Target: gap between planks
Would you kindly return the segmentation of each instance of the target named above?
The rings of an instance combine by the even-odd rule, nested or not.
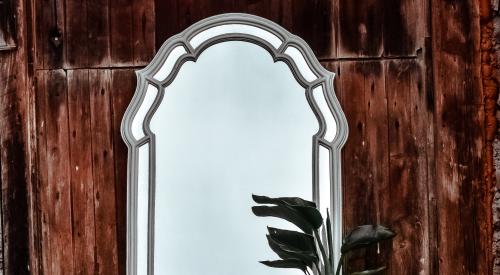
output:
[[[395,60],[412,60],[420,58],[420,56],[416,55],[412,55],[408,56],[385,56],[365,57],[349,57],[329,58],[318,58],[318,61],[323,62],[339,62],[360,61],[374,61]]]

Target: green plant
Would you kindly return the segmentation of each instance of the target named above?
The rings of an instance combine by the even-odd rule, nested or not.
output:
[[[261,217],[276,217],[289,221],[302,230],[301,232],[268,227],[267,239],[270,247],[281,259],[273,261],[260,261],[265,265],[276,268],[294,268],[302,270],[306,275],[310,274],[310,270],[316,270],[318,275],[339,275],[345,255],[349,252],[376,244],[384,240],[392,239],[395,235],[393,231],[381,225],[362,225],[349,232],[344,239],[341,249],[341,258],[334,271],[332,237],[330,216],[328,213],[324,224],[322,216],[315,203],[296,197],[290,197],[272,198],[264,196],[252,195],[253,199],[260,206],[253,206],[252,210],[255,215]],[[352,273],[351,275],[361,275],[376,274],[381,272],[387,268],[384,266],[376,269]],[[326,241],[320,237],[320,230],[323,226],[326,230]]]

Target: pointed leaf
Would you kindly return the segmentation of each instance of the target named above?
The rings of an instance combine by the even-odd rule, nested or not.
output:
[[[318,260],[317,256],[314,253],[305,251],[298,251],[288,250],[287,251],[286,246],[282,245],[274,240],[273,239],[270,235],[267,235],[268,243],[271,248],[280,258],[284,260],[293,259],[300,260],[306,264],[308,266],[312,268],[313,263],[316,263]]]
[[[280,205],[276,206],[256,206],[252,207],[252,210],[255,215],[261,217],[275,217],[284,219],[294,224],[306,233],[311,234],[313,230],[312,225],[306,220],[303,217],[298,211],[292,208],[285,206]]]
[[[333,268],[334,265],[333,250],[333,245],[332,228],[331,224],[330,215],[328,208],[327,209],[326,228],[327,234],[327,238],[329,253],[329,260],[330,264]]]
[[[396,234],[391,230],[383,226],[379,225],[362,225],[351,231],[345,238],[343,244],[341,248],[341,252],[344,253],[353,250],[370,246],[370,245],[375,244],[381,241],[393,238]]]
[[[259,262],[267,266],[277,268],[294,268],[302,270],[304,273],[307,268],[307,265],[299,260],[291,259],[290,260],[286,260],[266,261],[261,261]]]
[[[305,251],[316,253],[317,251],[315,246],[314,237],[311,235],[295,231],[286,230],[274,228],[272,227],[268,227],[268,231],[271,237],[278,242],[282,244],[286,245],[290,247],[294,247],[296,250]]]
[[[305,219],[312,225],[314,229],[317,229],[321,227],[323,223],[323,219],[321,215],[321,214],[317,208],[306,206],[292,206],[292,208],[298,211],[303,217]]]
[[[387,269],[387,267],[385,266],[375,269],[369,270],[365,270],[365,271],[351,273],[351,275],[364,275],[377,274]]]
[[[287,197],[271,198],[266,196],[252,195],[253,200],[257,203],[262,204],[272,204],[277,205],[284,204],[296,206],[307,206],[311,207],[316,208],[316,203],[312,202],[313,201],[308,201],[298,197]]]

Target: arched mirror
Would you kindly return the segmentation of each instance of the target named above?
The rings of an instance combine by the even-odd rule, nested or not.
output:
[[[277,197],[299,197],[316,202],[324,216],[330,208],[335,251],[339,251],[342,234],[341,174],[340,151],[347,137],[347,123],[333,90],[333,74],[322,67],[306,43],[274,23],[259,17],[243,14],[224,14],[203,20],[165,42],[153,60],[145,69],[138,71],[138,87],[122,123],[122,134],[128,146],[127,275],[270,275],[303,274],[299,271],[267,268],[257,261],[276,257],[267,246],[266,233],[268,225],[284,228],[293,229],[294,225],[272,218],[256,218],[252,213],[252,193]]]

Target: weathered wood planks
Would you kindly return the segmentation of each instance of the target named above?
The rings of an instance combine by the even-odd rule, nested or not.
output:
[[[490,274],[492,270],[491,261],[491,203],[487,198],[491,190],[483,176],[484,124],[483,97],[480,79],[479,24],[479,8],[476,1],[432,1],[433,71],[435,95],[435,114],[436,180],[432,187],[435,191],[437,211],[436,215],[438,258],[437,273],[442,274]]]
[[[14,274],[25,275],[30,274],[29,264],[31,256],[36,249],[32,244],[37,241],[37,237],[33,232],[37,217],[32,211],[34,196],[31,165],[33,160],[33,153],[30,149],[33,141],[30,129],[33,119],[29,112],[30,94],[32,90],[28,83],[32,77],[28,72],[28,56],[26,34],[26,29],[30,22],[23,19],[27,13],[24,8],[25,2],[20,0],[18,1],[3,1],[0,13],[1,29],[4,41],[0,40],[0,48],[4,47],[4,51],[0,49],[0,154],[1,218],[1,266],[5,274]]]
[[[346,271],[351,272],[388,263],[388,274],[429,274],[429,261],[415,261],[415,259],[428,259],[429,251],[427,193],[428,168],[426,135],[429,127],[425,118],[429,111],[427,104],[422,75],[423,69],[417,59],[408,60],[366,61],[355,61],[341,62],[335,66],[329,65],[330,70],[337,66],[337,87],[350,127],[350,136],[343,152],[344,202],[345,231],[362,224],[380,223],[389,225],[399,233],[390,247],[386,244],[381,245],[379,255],[376,248],[351,255],[347,260],[349,267]]]
[[[395,228],[399,234],[391,246],[381,246],[381,255],[374,249],[355,254],[347,260],[355,270],[389,261],[388,274],[490,274],[490,258],[488,186],[484,185],[482,167],[484,143],[482,103],[479,80],[479,22],[474,1],[425,1],[396,0],[356,2],[344,0],[292,1],[170,0],[166,1],[94,0],[34,0],[34,65],[36,72],[35,102],[37,139],[36,178],[39,182],[33,192],[37,197],[32,217],[40,213],[40,243],[34,238],[31,253],[38,253],[42,274],[124,274],[125,247],[126,150],[119,132],[121,118],[135,88],[134,69],[149,62],[155,49],[167,38],[202,18],[224,12],[249,12],[271,19],[306,40],[326,66],[337,73],[336,90],[349,121],[351,133],[343,154],[345,213],[346,229],[362,223],[383,223]],[[21,156],[26,155],[26,133],[9,134],[2,142],[2,187],[22,193],[25,170],[14,171],[9,161],[24,162]],[[0,76],[0,84],[8,86],[9,93],[3,94],[0,102],[7,102],[0,123],[3,129],[16,129],[26,118],[25,102],[20,87],[29,86],[29,80]],[[2,70],[22,76],[24,72],[14,64],[23,53],[0,56]],[[19,240],[26,229],[20,226],[6,233]],[[10,196],[6,200],[17,203],[27,198]],[[63,43],[56,47],[53,40],[59,36]],[[15,267],[18,275],[26,271],[20,267]]]
[[[115,0],[111,1],[103,0],[44,0],[35,2],[36,18],[36,60],[35,65],[37,69],[55,69],[59,68],[70,69],[84,68],[138,66],[147,64],[155,52],[155,31],[154,2],[147,0],[136,1],[124,0]],[[57,37],[59,44],[53,42]]]
[[[40,70],[37,75],[37,97],[38,117],[39,175],[41,195],[40,207],[43,214],[42,227],[43,238],[41,246],[43,261],[43,270],[51,274],[116,274],[120,270],[124,273],[125,259],[125,205],[126,183],[126,149],[119,132],[119,124],[134,90],[135,84],[135,75],[131,69],[110,70],[92,69],[80,69],[65,72],[61,70]],[[116,146],[120,159],[115,159],[114,147]]]

